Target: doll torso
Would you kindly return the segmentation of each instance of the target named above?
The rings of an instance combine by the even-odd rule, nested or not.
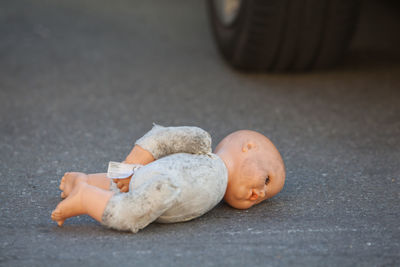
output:
[[[201,128],[184,126],[180,127],[166,127],[155,125],[152,129],[134,144],[151,153],[155,161],[138,169],[131,178],[129,192],[125,193],[115,193],[108,203],[102,217],[103,224],[116,229],[136,232],[154,221],[166,223],[180,222],[190,220],[202,215],[214,207],[223,198],[227,186],[228,174],[225,164],[219,156],[211,153],[211,136]],[[116,186],[111,190],[115,191]]]
[[[202,215],[211,209],[220,202],[224,195],[227,185],[227,170],[222,160],[216,155],[211,153],[199,155],[183,153],[178,153],[163,157],[148,165],[142,167],[133,175],[130,185],[130,190],[135,191],[145,182],[151,180],[153,177],[162,175],[172,182],[176,186],[180,188],[180,193],[173,206],[163,213],[156,221],[166,223],[179,222],[193,219]]]

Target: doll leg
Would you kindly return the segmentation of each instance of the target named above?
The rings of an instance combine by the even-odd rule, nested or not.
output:
[[[66,199],[60,202],[56,208],[52,213],[51,218],[61,226],[67,218],[83,214],[87,214],[103,224],[109,227],[120,230],[129,230],[136,232],[143,228],[156,219],[174,204],[181,191],[172,181],[161,176],[158,176],[146,182],[135,191],[124,194],[117,194],[89,185],[83,181],[77,182],[74,188]]]
[[[66,172],[61,180],[59,188],[64,192],[61,193],[61,197],[64,198],[68,196],[73,189],[77,183],[82,181],[87,183],[90,185],[106,190],[110,190],[111,180],[111,179],[107,177],[106,173],[88,174],[77,172]]]
[[[106,173],[89,174],[87,175],[83,173],[75,172],[67,172],[61,180],[59,188],[64,192],[60,193],[62,198],[66,198],[74,187],[77,181],[85,181],[89,184],[105,190],[111,190],[117,191],[118,189],[122,192],[128,192],[129,186],[130,178],[122,179],[118,180],[113,188],[111,188],[112,183],[110,179],[106,175]],[[134,164],[138,164],[145,165],[155,160],[151,153],[143,149],[139,146],[135,145],[125,160],[126,163]]]
[[[134,233],[145,227],[159,217],[175,203],[181,191],[174,181],[166,176],[161,174],[152,177],[136,189],[123,194],[116,194],[110,199],[105,208],[102,217],[102,224],[114,229],[126,231],[128,230]]]
[[[115,194],[111,191],[104,190],[94,186],[88,184],[84,181],[77,181],[74,187],[67,198],[59,203],[56,208],[51,215],[52,220],[57,221],[58,225],[62,227],[62,225],[66,219],[75,216],[85,214],[89,215],[98,221],[101,221],[102,215],[105,208],[110,198]]]

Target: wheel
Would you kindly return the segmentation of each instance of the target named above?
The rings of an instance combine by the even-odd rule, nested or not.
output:
[[[306,70],[316,68],[326,68],[335,65],[342,57],[347,48],[356,26],[360,5],[360,0],[208,0],[208,9],[215,40],[222,55],[232,66],[240,69],[270,71]]]

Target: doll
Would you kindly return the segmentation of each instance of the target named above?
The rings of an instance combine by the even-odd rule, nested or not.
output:
[[[213,154],[211,151],[211,137],[207,132],[197,127],[164,127],[155,124],[152,129],[135,143],[134,147],[124,161],[126,163],[144,165],[135,171],[132,176],[125,179],[109,179],[105,173],[94,174],[74,173],[66,173],[60,183],[61,195],[63,199],[52,213],[51,218],[61,226],[67,218],[83,214],[87,214],[106,226],[115,229],[136,232],[154,221],[168,223],[188,221],[204,214],[220,202],[222,198],[231,206],[238,209],[247,209],[254,205],[279,193],[283,187],[285,179],[284,164],[278,151],[269,139],[263,135],[254,131],[246,130],[237,131],[225,137],[217,146]]]

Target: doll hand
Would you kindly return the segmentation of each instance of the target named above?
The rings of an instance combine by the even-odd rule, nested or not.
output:
[[[121,193],[125,193],[129,191],[129,184],[131,179],[131,175],[130,177],[122,179],[113,179],[113,182],[116,183],[117,187],[119,188]]]

